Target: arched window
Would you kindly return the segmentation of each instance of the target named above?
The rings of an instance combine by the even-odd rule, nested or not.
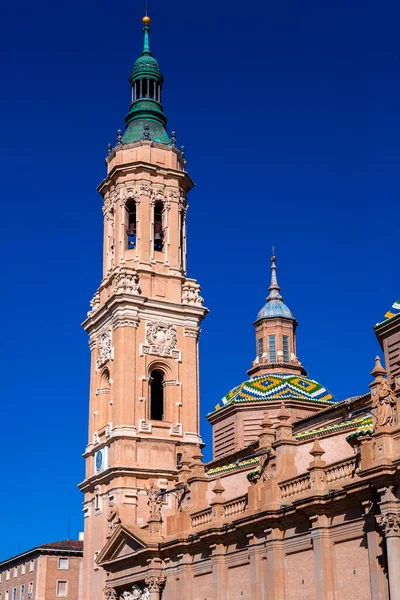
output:
[[[137,226],[136,221],[137,221],[136,208],[136,202],[132,199],[127,202],[126,206],[127,218],[127,246],[128,250],[136,248],[136,234],[137,234],[136,230]]]
[[[161,371],[156,369],[151,372],[150,377],[150,420],[164,420],[164,373]]]
[[[157,251],[162,251],[164,243],[163,216],[163,203],[160,201],[156,201],[154,208],[154,249]]]
[[[102,371],[100,383],[100,388],[104,390],[105,389],[109,388],[110,382],[109,383],[110,377],[110,373],[108,369],[106,368]]]

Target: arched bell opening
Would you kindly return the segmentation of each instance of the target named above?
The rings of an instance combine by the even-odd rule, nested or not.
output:
[[[163,213],[164,207],[162,201],[156,201],[154,208],[154,250],[162,252],[164,247],[164,238],[163,217]]]
[[[136,204],[135,200],[131,199],[126,203],[126,207],[127,219],[126,218],[127,226],[127,249],[131,250],[136,248],[137,238],[137,211]]]

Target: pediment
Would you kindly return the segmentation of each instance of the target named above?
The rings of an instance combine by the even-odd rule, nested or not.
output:
[[[127,557],[132,556],[139,551],[147,547],[147,544],[142,535],[138,535],[136,532],[121,525],[115,531],[99,554],[96,562],[100,565],[104,562],[109,561],[113,561]]]

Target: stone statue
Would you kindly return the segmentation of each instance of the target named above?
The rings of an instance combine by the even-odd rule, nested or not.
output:
[[[150,600],[150,598],[151,598],[149,589],[146,586],[143,590],[141,598],[141,600]]]
[[[121,522],[120,516],[119,515],[119,511],[117,507],[113,501],[111,501],[109,505],[109,511],[107,519],[108,523],[109,534],[109,538],[111,536],[113,532]]]
[[[161,512],[162,496],[158,494],[160,493],[160,489],[152,483],[149,488],[145,488],[147,493],[148,499],[148,504],[150,512],[150,519],[157,520],[161,520]]]
[[[375,398],[371,407],[376,409],[377,419],[377,426],[381,427],[386,426],[394,426],[394,407],[396,404],[396,398],[387,379],[383,379],[378,389],[378,393]]]

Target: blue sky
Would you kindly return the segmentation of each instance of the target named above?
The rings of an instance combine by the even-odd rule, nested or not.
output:
[[[399,3],[297,1],[233,3],[226,0],[194,2],[152,0],[149,11],[152,18],[151,46],[165,77],[163,101],[170,128],[177,131],[178,145],[185,144],[189,172],[197,186],[190,194],[188,255],[189,275],[198,279],[209,311],[201,337],[201,414],[207,414],[228,390],[244,380],[255,351],[252,323],[268,292],[270,246],[275,243],[282,295],[298,320],[298,355],[311,376],[324,384],[340,399],[367,391],[374,357],[379,350],[372,328],[399,295],[398,226],[395,217],[399,197],[400,95],[398,29]],[[75,485],[83,479],[83,458],[87,435],[89,352],[85,333],[79,328],[101,278],[102,240],[101,200],[95,188],[105,175],[106,143],[113,142],[129,106],[129,72],[141,49],[142,2],[107,3],[102,0],[33,3],[22,0],[2,7],[0,63],[3,221],[1,243],[3,261],[2,328],[1,347],[3,370],[2,476],[0,558],[67,535],[70,512],[72,538],[82,529],[81,496]],[[203,418],[202,431],[210,458],[210,428]]]

